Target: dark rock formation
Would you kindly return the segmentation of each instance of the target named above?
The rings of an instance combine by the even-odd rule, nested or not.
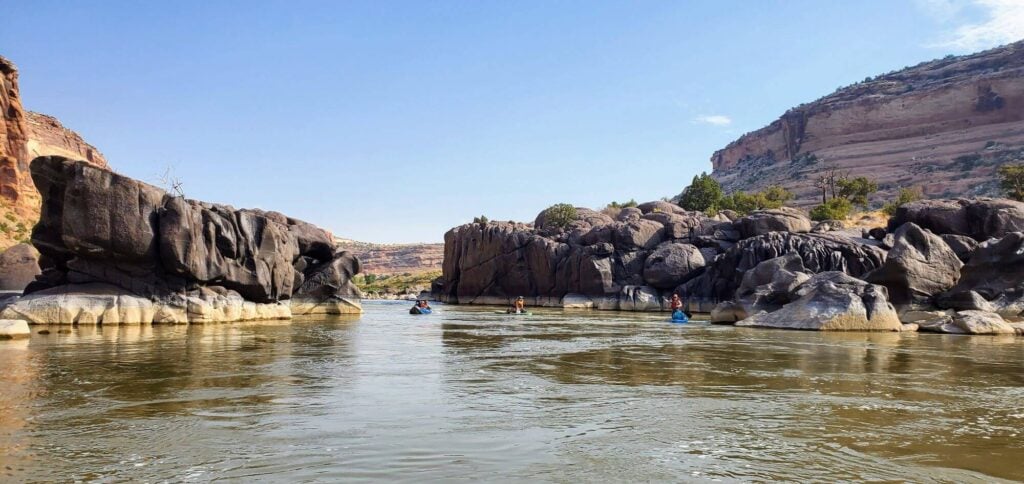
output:
[[[646,283],[656,288],[663,289],[672,289],[684,282],[696,270],[705,266],[704,257],[698,248],[690,244],[669,242],[661,245],[648,256],[643,267],[643,278]]]
[[[888,289],[891,302],[899,306],[931,305],[933,296],[952,287],[957,281],[962,263],[953,250],[939,237],[913,223],[906,223],[893,233],[895,242],[882,267],[870,273],[865,277],[866,281],[884,286]]]
[[[359,271],[358,261],[345,252],[335,252],[330,234],[307,223],[277,213],[204,203],[170,195],[157,188],[108,171],[61,157],[40,157],[32,162],[32,176],[43,198],[42,217],[33,230],[32,241],[40,253],[41,274],[24,292],[31,294],[46,290],[51,294],[74,295],[76,285],[117,288],[117,296],[148,298],[158,305],[182,306],[174,302],[192,296],[204,301],[270,304],[285,303],[294,296],[302,296],[306,314],[321,302],[326,312],[358,312],[358,291],[348,279]],[[189,307],[184,316],[187,321],[194,312]],[[283,313],[276,310],[263,312],[279,316]],[[32,303],[45,305],[46,299]]]
[[[977,198],[979,199],[958,199],[924,200],[901,205],[889,222],[889,230],[892,231],[906,223],[914,223],[939,235],[957,235],[970,237],[978,241],[983,241],[993,238],[1000,238],[1011,232],[1024,231],[1024,203],[1006,199]]]
[[[967,262],[974,250],[978,247],[979,243],[972,238],[966,236],[951,234],[944,234],[941,237],[962,262]]]
[[[814,234],[796,234],[784,232],[773,232],[743,240],[716,258],[702,274],[679,287],[676,291],[685,298],[710,304],[732,299],[742,282],[744,273],[764,261],[792,253],[797,254],[807,272],[812,273],[831,271],[840,271],[855,277],[861,277],[882,265],[886,254],[881,249],[858,243],[838,233]]]
[[[972,254],[969,260],[961,270],[959,280],[954,287],[937,297],[940,307],[962,310],[972,310],[995,311],[1006,317],[1019,318],[1024,312],[1024,233],[1013,232],[999,240],[981,244]]]

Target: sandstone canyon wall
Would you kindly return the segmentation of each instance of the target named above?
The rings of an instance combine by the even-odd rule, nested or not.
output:
[[[351,252],[360,260],[363,273],[379,275],[414,274],[441,270],[444,253],[443,244],[381,244],[362,242],[340,238],[335,238],[336,245],[341,249]]]
[[[793,108],[768,126],[743,136],[712,155],[713,175],[728,191],[761,189],[776,183],[796,193],[798,206],[820,203],[820,192],[814,188],[814,180],[823,170],[835,168],[856,176],[868,176],[880,182],[878,201],[892,199],[900,187],[920,187],[928,197],[995,195],[998,191],[994,173],[1003,164],[1024,161],[1024,40],[1013,44],[975,54],[957,57],[951,56],[873,78],[839,90],[816,101]]]

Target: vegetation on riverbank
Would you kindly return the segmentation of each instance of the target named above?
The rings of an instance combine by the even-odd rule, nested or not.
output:
[[[421,291],[429,290],[432,281],[441,276],[441,271],[428,271],[424,272],[387,275],[364,274],[355,276],[354,282],[364,295],[386,295],[417,294]]]

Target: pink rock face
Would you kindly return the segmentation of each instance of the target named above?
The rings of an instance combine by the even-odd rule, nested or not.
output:
[[[715,178],[729,190],[757,190],[777,183],[795,192],[799,206],[820,203],[820,192],[813,187],[816,176],[826,168],[836,168],[855,176],[870,176],[882,186],[877,199],[890,199],[900,187],[921,186],[926,196],[947,196],[995,194],[994,172],[1002,164],[1024,158],[1024,40],[1007,46],[967,56],[946,58],[925,63],[844,88],[816,101],[794,108],[769,125],[740,138],[712,155]]]

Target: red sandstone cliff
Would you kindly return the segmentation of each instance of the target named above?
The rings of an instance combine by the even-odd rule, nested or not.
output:
[[[713,175],[728,190],[757,190],[776,183],[795,192],[798,204],[812,204],[818,199],[813,181],[822,170],[836,168],[856,176],[870,176],[880,183],[879,201],[892,197],[899,187],[918,186],[929,196],[988,195],[998,191],[993,174],[1001,164],[1024,161],[1024,40],[1002,47],[960,57],[949,56],[857,83],[808,104],[791,109],[770,125],[743,136],[712,155]]]
[[[78,134],[64,127],[56,118],[23,110],[18,84],[18,71],[13,63],[0,55],[0,213],[0,250],[19,240],[27,239],[29,229],[39,217],[41,198],[32,181],[29,171],[29,162],[37,156],[57,155],[84,160],[98,167],[107,168],[107,162],[97,149],[83,140]]]

